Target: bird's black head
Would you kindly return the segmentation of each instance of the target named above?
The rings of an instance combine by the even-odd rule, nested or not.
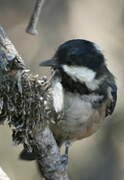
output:
[[[104,57],[101,51],[98,46],[94,43],[86,40],[76,39],[74,39],[66,42],[59,46],[53,58],[40,64],[42,66],[52,66],[58,68],[62,66],[62,65],[75,66],[80,66],[86,67],[92,70],[97,71],[102,64],[104,64]]]
[[[56,77],[60,76],[61,82],[64,89],[70,92],[74,92],[82,94],[87,94],[91,91],[93,91],[98,88],[105,74],[105,67],[106,69],[105,63],[105,59],[101,51],[98,46],[94,43],[86,40],[76,39],[74,39],[66,42],[58,47],[58,48],[55,54],[52,59],[45,61],[40,64],[42,66],[51,66],[55,71],[55,77]]]
[[[40,64],[42,66],[51,66],[55,69],[59,69],[71,76],[75,77],[75,74],[79,74],[76,76],[80,76],[80,75],[82,72],[82,76],[83,76],[84,73],[86,77],[88,75],[86,74],[93,76],[93,71],[95,75],[94,76],[96,75],[99,70],[100,72],[101,67],[104,65],[105,61],[104,57],[101,51],[98,46],[94,43],[86,40],[76,39],[74,39],[66,42],[59,46],[55,54],[52,59],[45,61]]]

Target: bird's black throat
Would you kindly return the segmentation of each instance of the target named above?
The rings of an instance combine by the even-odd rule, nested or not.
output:
[[[74,93],[78,93],[82,95],[86,94],[90,94],[91,92],[87,87],[84,82],[82,85],[82,83],[78,81],[74,81],[70,76],[65,73],[66,72],[61,71],[62,82],[61,80],[62,85],[66,91]]]

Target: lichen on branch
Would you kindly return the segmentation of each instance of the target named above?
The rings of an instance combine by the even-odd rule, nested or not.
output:
[[[20,62],[20,59],[18,54],[14,55],[10,52],[6,53],[6,49],[2,45],[0,48],[0,121],[2,124],[5,120],[8,122],[9,126],[12,126],[13,132],[13,141],[17,144],[23,143],[30,150],[31,150],[31,146],[33,143],[33,135],[35,130],[35,126],[40,125],[40,127],[46,126],[47,122],[47,115],[49,115],[47,110],[49,106],[44,103],[49,102],[50,102],[50,98],[47,102],[46,99],[50,97],[47,91],[48,81],[46,77],[39,78],[38,76],[34,76],[27,72],[26,66],[25,66],[23,61]],[[7,57],[11,57],[11,61],[9,58]],[[22,66],[19,65],[22,64]]]

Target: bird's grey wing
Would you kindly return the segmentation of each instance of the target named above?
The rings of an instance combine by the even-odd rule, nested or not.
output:
[[[113,112],[116,104],[117,98],[117,86],[113,83],[111,84],[109,84],[108,93],[108,97],[110,100],[107,106],[106,111],[106,116],[111,115]]]

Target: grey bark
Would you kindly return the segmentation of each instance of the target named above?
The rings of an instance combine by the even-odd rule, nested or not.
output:
[[[30,19],[30,21],[26,30],[26,32],[30,33],[30,34],[34,35],[38,34],[37,27],[37,26],[39,19],[40,13],[43,6],[45,0],[36,0],[36,2],[32,15]]]

